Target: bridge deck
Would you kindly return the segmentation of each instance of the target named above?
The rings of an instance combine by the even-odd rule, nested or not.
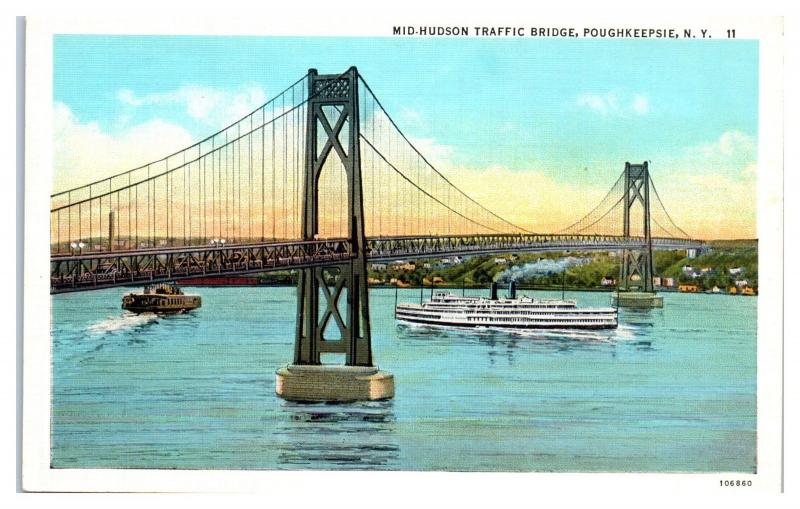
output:
[[[353,246],[347,238],[305,241],[289,241],[235,244],[152,248],[133,250],[98,251],[74,254],[52,254],[51,259],[51,294],[167,281],[177,278],[185,279],[210,275],[233,275],[296,269],[345,262],[353,257]],[[643,238],[635,237],[518,234],[486,235],[376,237],[367,239],[367,258],[372,261],[382,261],[460,255],[481,255],[514,252],[593,251],[610,251],[624,249],[641,249],[646,247]],[[703,243],[696,240],[653,238],[652,243],[654,249],[678,249],[701,248]]]

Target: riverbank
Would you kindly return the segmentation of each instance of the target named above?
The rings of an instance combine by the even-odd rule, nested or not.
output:
[[[432,287],[454,289],[488,288],[490,282],[498,282],[502,286],[513,280],[519,289],[534,290],[579,290],[603,292],[614,291],[619,277],[619,255],[616,251],[604,252],[534,253],[493,256],[454,257],[368,264],[368,280],[370,287],[428,288]],[[757,293],[758,279],[757,241],[722,241],[710,243],[711,251],[695,257],[689,257],[686,251],[655,251],[653,260],[657,291],[675,291],[681,284],[693,286],[698,293],[711,292],[716,287],[720,293],[729,293],[732,287],[740,288],[747,286]],[[179,280],[179,284],[187,286],[292,286],[297,284],[297,273],[292,271],[277,271],[245,276],[211,276],[195,279]]]

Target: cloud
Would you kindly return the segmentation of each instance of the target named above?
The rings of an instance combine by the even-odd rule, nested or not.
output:
[[[266,93],[262,88],[256,85],[247,85],[230,90],[219,89],[195,85],[186,85],[172,91],[155,93],[140,96],[131,90],[125,89],[118,91],[117,98],[122,104],[132,108],[140,108],[148,106],[156,106],[177,105],[183,108],[188,116],[194,120],[217,127],[231,123],[248,114],[266,101]]]
[[[266,93],[260,86],[250,84],[230,89],[223,89],[193,85],[186,85],[170,91],[140,95],[129,89],[118,90],[117,99],[123,107],[113,123],[113,131],[103,130],[98,123],[79,120],[67,105],[59,102],[54,103],[55,150],[54,159],[54,187],[56,191],[95,181],[163,157],[191,144],[193,140],[189,128],[164,119],[164,115],[176,115],[174,107],[178,107],[186,118],[184,125],[196,124],[203,134],[209,134],[244,117],[266,101]],[[145,115],[156,117],[134,123]]]
[[[420,129],[426,126],[425,119],[421,112],[411,108],[403,107],[400,111],[398,118],[399,124],[404,131],[408,129]]]
[[[634,112],[638,115],[643,115],[649,112],[649,99],[645,96],[640,94],[636,94],[633,99],[631,105]]]
[[[756,238],[756,139],[744,133],[733,131],[724,133],[716,140],[687,147],[678,151],[682,156],[671,161],[657,160],[653,177],[664,205],[677,224],[694,237],[707,239],[742,238]],[[589,183],[557,181],[544,167],[530,167],[521,171],[500,166],[478,167],[457,164],[453,161],[454,147],[440,144],[434,138],[412,139],[420,151],[450,180],[470,196],[509,221],[532,231],[545,232],[557,231],[580,218],[602,200],[614,180]]]
[[[737,178],[733,178],[720,174],[699,174],[680,170],[657,184],[666,207],[676,223],[691,235],[704,239],[757,238],[756,223],[757,204],[755,183]]]
[[[436,166],[438,164],[445,164],[449,162],[450,158],[454,155],[455,151],[452,146],[441,144],[432,138],[415,138],[409,137],[409,140],[426,159]]]
[[[715,140],[686,147],[675,159],[661,161],[657,166],[665,169],[663,178],[654,174],[654,179],[664,202],[675,221],[691,234],[704,238],[753,238],[757,236],[756,225],[757,199],[757,139],[743,132],[732,130],[723,133]]]
[[[662,166],[666,167],[671,171],[683,171],[696,174],[717,174],[750,182],[754,185],[757,171],[757,138],[737,130],[723,132],[716,140],[704,142],[690,146],[678,151],[676,157],[662,162]]]
[[[740,166],[744,166],[757,159],[757,143],[755,138],[747,134],[737,130],[732,130],[723,133],[718,139],[712,142],[704,143],[691,147],[687,151],[689,157],[702,158],[712,163],[719,164],[734,164]]]
[[[732,130],[722,134],[716,139],[677,150],[678,156],[671,160],[656,161],[657,168],[665,168],[654,175],[662,200],[677,224],[693,235],[702,238],[755,237],[757,143],[755,138],[743,132]],[[521,171],[499,166],[479,167],[455,163],[456,148],[438,142],[435,138],[420,137],[410,139],[424,156],[467,194],[501,216],[532,231],[549,232],[558,230],[578,219],[602,199],[613,181],[600,181],[589,184],[565,182],[552,177],[545,167],[533,165]],[[131,125],[120,131],[109,132],[93,122],[81,121],[64,103],[54,103],[55,191],[88,183],[160,158],[192,143],[192,136],[184,127],[159,119]],[[185,89],[179,92],[142,96],[121,91],[118,99],[133,108],[169,103],[183,106],[190,117],[204,119],[227,112],[235,119],[250,110],[249,101],[257,99],[257,94],[221,95],[199,94]],[[374,119],[378,133],[391,130],[387,120],[380,115]],[[621,103],[607,100],[596,106],[611,111]],[[642,96],[639,110],[650,108],[646,98]],[[401,165],[407,155],[393,162]],[[637,103],[634,96],[627,104]]]
[[[157,159],[191,144],[192,138],[187,130],[177,125],[157,119],[129,127],[119,134],[112,134],[104,131],[97,123],[80,121],[66,104],[56,102],[54,106],[54,192],[95,181]]]
[[[579,107],[586,108],[597,114],[604,116],[641,116],[647,114],[650,110],[650,100],[645,94],[637,93],[632,95],[622,93],[618,91],[610,91],[605,93],[582,93],[578,95],[575,101]]]

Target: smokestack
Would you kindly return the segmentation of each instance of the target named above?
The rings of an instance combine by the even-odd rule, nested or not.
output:
[[[508,298],[511,299],[515,299],[516,297],[516,290],[515,281],[512,280],[509,284],[508,291]]]
[[[490,296],[491,300],[496,300],[498,299],[497,292],[497,283],[492,281],[491,286],[491,294]]]

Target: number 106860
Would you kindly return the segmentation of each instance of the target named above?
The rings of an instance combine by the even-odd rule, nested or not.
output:
[[[752,486],[752,480],[720,480],[720,487],[737,487],[739,486],[748,487]]]

